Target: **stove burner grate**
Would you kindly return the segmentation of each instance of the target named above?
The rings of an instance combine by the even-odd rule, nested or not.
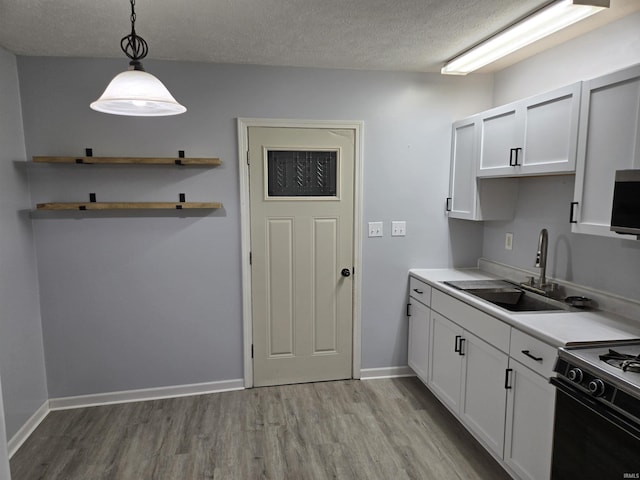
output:
[[[610,348],[608,353],[599,356],[600,360],[604,361],[610,365],[620,369],[625,372],[640,372],[640,355],[622,354]]]

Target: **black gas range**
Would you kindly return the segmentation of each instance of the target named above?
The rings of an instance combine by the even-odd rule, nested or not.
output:
[[[640,341],[560,348],[555,368],[558,377],[550,379],[557,391],[552,468],[552,479],[578,478],[599,480],[633,478],[640,479]]]

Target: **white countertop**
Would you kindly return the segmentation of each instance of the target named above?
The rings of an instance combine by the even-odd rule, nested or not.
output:
[[[442,283],[446,281],[492,279],[499,278],[478,269],[410,269],[409,274],[427,283],[433,287],[491,315],[555,347],[603,341],[631,340],[640,339],[640,322],[634,322],[624,317],[604,311],[585,311],[511,312],[496,306],[488,302]]]

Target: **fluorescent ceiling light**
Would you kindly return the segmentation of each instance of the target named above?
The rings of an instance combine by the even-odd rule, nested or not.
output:
[[[559,0],[534,13],[517,23],[476,46],[448,62],[441,70],[441,74],[465,75],[497,60],[521,48],[609,7],[609,0]]]

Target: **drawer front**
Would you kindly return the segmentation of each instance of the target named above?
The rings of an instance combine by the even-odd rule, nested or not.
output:
[[[424,282],[413,277],[410,277],[409,287],[410,289],[409,293],[411,297],[429,307],[431,303],[431,292],[432,288]]]
[[[511,327],[507,324],[477,309],[438,290],[434,289],[432,295],[432,303],[431,308],[457,324],[463,328],[506,353],[509,353],[510,333]]]
[[[553,376],[553,368],[557,355],[557,349],[525,333],[513,328],[511,334],[511,341],[510,356],[519,362],[530,368],[546,378]]]

